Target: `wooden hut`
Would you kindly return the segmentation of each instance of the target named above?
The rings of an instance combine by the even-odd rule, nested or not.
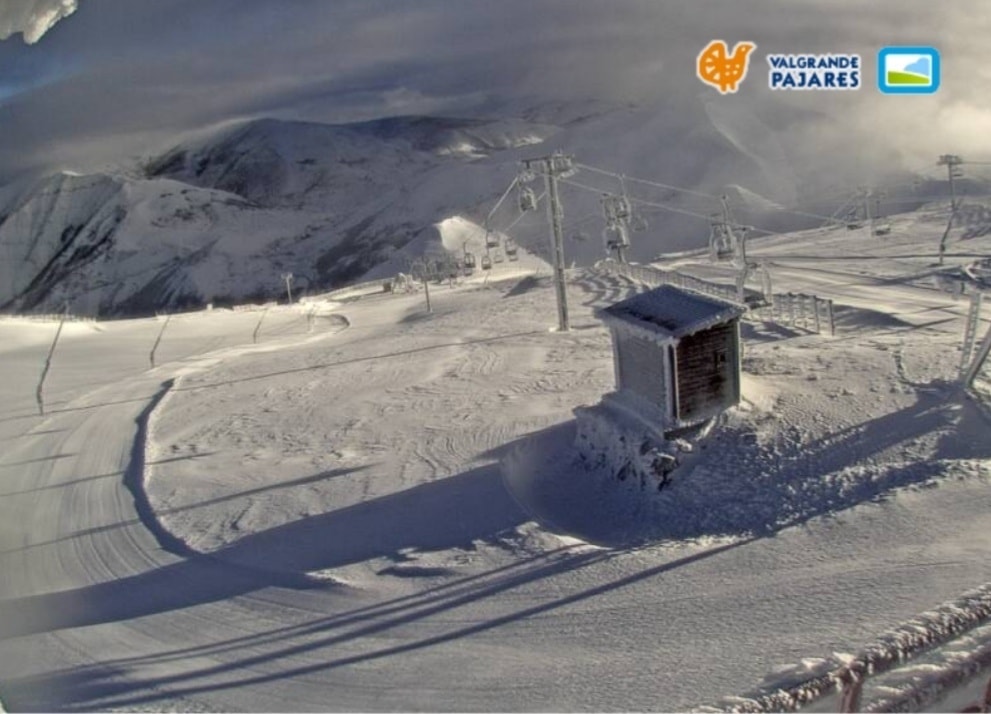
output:
[[[637,417],[639,421],[649,423],[660,433],[695,425],[738,403],[740,398],[740,352],[739,319],[745,310],[743,306],[672,286],[661,286],[597,311],[598,315],[610,329],[613,343],[616,391],[608,401]]]

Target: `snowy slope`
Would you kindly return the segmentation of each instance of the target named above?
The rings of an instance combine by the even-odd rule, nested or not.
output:
[[[991,453],[984,410],[952,386],[965,307],[932,281],[938,215],[905,215],[884,240],[847,230],[810,232],[754,242],[753,253],[772,263],[778,291],[815,291],[836,301],[839,332],[832,338],[761,324],[746,326],[744,403],[723,417],[668,489],[652,498],[573,458],[573,407],[593,403],[613,385],[610,341],[591,310],[637,289],[625,280],[582,270],[568,272],[574,330],[555,334],[554,291],[546,278],[507,276],[508,264],[461,286],[431,285],[432,314],[421,293],[375,294],[324,306],[348,319],[322,317],[310,330],[307,305],[269,311],[257,346],[250,341],[261,311],[212,311],[175,318],[166,331],[159,368],[147,371],[147,351],[162,323],[151,319],[73,324],[60,344],[46,390],[49,415],[37,416],[32,385],[54,329],[53,324],[0,321],[0,354],[9,377],[2,386],[0,485],[0,693],[10,709],[320,710],[685,710],[747,692],[782,665],[851,652],[892,627],[989,579]],[[991,249],[991,237],[954,242],[947,261],[960,265]],[[478,230],[462,219],[435,227],[440,245]]]

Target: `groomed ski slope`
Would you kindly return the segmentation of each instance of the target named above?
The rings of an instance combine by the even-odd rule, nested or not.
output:
[[[580,270],[569,273],[573,331],[555,333],[554,291],[547,277],[493,276],[458,287],[431,286],[432,315],[425,312],[423,294],[369,295],[325,308],[311,330],[305,307],[271,309],[257,346],[250,343],[258,312],[212,311],[172,320],[152,371],[146,355],[160,326],[155,320],[70,324],[63,335],[46,388],[48,415],[37,417],[33,389],[55,325],[11,320],[0,323],[3,370],[0,475],[0,696],[9,710],[685,710],[749,691],[771,672],[805,659],[850,651],[912,616],[991,578],[991,442],[986,414],[953,387],[966,303],[935,289],[930,266],[937,237],[923,213],[897,219],[887,240],[843,230],[755,241],[752,254],[770,261],[776,291],[814,292],[837,301],[837,336],[808,335],[776,326],[745,326],[744,403],[720,419],[694,464],[663,494],[649,501],[575,462],[570,447],[573,407],[594,402],[612,386],[611,349],[590,309],[636,289],[625,280]],[[951,244],[950,262],[962,263],[991,247],[985,238]]]

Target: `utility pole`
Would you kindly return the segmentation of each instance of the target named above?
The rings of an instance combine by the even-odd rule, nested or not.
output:
[[[937,165],[946,165],[948,172],[948,179],[951,196],[951,212],[955,212],[957,208],[955,193],[955,189],[954,178],[961,178],[963,174],[960,170],[956,168],[960,164],[964,163],[961,157],[958,155],[945,154],[940,156]]]
[[[559,320],[559,331],[570,331],[565,278],[565,267],[563,243],[563,212],[558,191],[558,179],[574,174],[573,157],[559,153],[555,153],[549,156],[531,159],[526,159],[521,162],[527,172],[537,170],[544,175],[548,200],[548,211],[551,228],[552,251]]]
[[[940,241],[939,248],[939,265],[943,265],[947,241],[956,214],[957,208],[954,179],[962,177],[962,172],[955,167],[963,163],[962,158],[958,155],[945,154],[940,156],[936,165],[946,165],[948,172],[948,179],[951,196],[951,200],[950,213],[946,227]]]

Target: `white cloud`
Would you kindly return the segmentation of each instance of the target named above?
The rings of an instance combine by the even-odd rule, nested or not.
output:
[[[5,0],[0,6],[0,40],[4,40],[19,32],[23,34],[24,43],[34,44],[61,19],[72,14],[78,7],[78,0]]]

